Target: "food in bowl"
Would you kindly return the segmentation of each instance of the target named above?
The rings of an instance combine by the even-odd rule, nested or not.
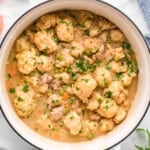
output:
[[[11,51],[7,62],[6,73],[6,87],[11,101],[18,116],[31,128],[42,135],[51,139],[68,142],[78,142],[92,139],[108,132],[121,123],[126,117],[135,95],[137,89],[138,79],[138,66],[134,52],[130,44],[123,33],[118,27],[102,16],[98,16],[90,12],[82,10],[78,11],[72,10],[66,10],[45,14],[31,24],[17,39]]]

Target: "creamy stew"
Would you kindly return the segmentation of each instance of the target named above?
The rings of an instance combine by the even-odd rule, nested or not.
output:
[[[132,47],[121,30],[114,24],[105,18],[86,11],[76,11],[67,10],[45,14],[34,22],[17,38],[8,58],[6,73],[6,84],[9,97],[18,116],[31,128],[40,134],[51,139],[68,142],[77,142],[89,140],[111,131],[125,119],[131,106],[136,92],[138,80],[138,67],[135,55]]]

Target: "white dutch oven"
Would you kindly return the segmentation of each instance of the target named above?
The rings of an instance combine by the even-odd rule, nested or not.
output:
[[[17,21],[11,28],[3,40],[1,45],[0,58],[0,99],[2,111],[4,115],[8,122],[17,133],[28,142],[41,149],[48,150],[60,150],[58,149],[65,150],[101,150],[108,149],[114,146],[126,138],[137,126],[144,116],[147,110],[150,103],[149,98],[150,100],[150,56],[148,48],[144,39],[142,35],[132,21],[128,19],[125,15],[115,8],[105,3],[100,1],[82,0],[55,0],[53,1],[48,1],[41,4],[37,6],[30,10],[17,20]],[[46,13],[55,11],[63,9],[79,9],[88,10],[96,14],[101,15],[107,18],[118,26],[124,33],[135,51],[140,70],[139,77],[138,89],[136,94],[135,99],[129,112],[127,117],[123,123],[122,123],[111,132],[109,133],[94,139],[90,141],[77,143],[74,144],[70,143],[59,142],[48,139],[38,134],[25,125],[19,118],[14,111],[7,94],[5,84],[5,76],[6,62],[11,48],[14,42],[21,32],[30,24],[40,16]]]

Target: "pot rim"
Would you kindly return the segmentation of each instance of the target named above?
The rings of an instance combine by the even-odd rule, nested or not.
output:
[[[42,5],[49,3],[56,0],[47,0],[34,6],[28,10],[23,13],[11,26],[5,34],[0,44],[0,50],[5,40],[11,31],[20,20],[21,19],[33,10],[41,6]],[[146,39],[145,39],[143,34],[134,22],[125,14],[120,10],[114,6],[106,2],[99,0],[94,0],[96,1],[103,4],[107,5],[112,8],[119,12],[122,15],[130,22],[131,22],[134,27],[135,27],[139,34],[142,38],[147,48],[149,54],[150,56],[150,47],[149,47],[147,42]],[[134,131],[138,126],[144,118],[150,106],[150,100],[149,98],[149,102],[143,114],[133,129],[119,141],[108,148],[107,148],[108,150],[114,147],[119,144],[132,134]],[[0,109],[5,119],[9,125],[17,135],[21,138],[26,142],[31,145],[40,150],[42,150],[42,149],[32,143],[20,134],[13,126],[8,119],[4,112],[3,108],[0,105]]]

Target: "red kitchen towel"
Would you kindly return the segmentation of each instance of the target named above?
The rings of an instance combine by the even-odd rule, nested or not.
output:
[[[3,19],[1,15],[0,16],[0,35],[2,33],[3,27]]]

